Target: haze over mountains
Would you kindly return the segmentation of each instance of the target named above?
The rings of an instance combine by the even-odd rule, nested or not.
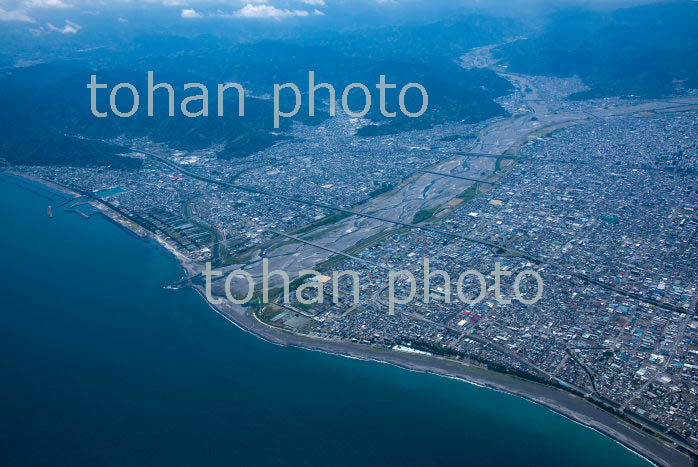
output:
[[[560,76],[580,76],[592,89],[574,97],[584,98],[634,94],[645,97],[659,97],[698,87],[698,2],[688,1],[646,5],[609,12],[587,11],[577,9],[558,12],[552,15],[541,32],[527,40],[509,44],[499,49],[499,55],[510,63],[512,70],[528,74],[540,74]]]
[[[0,157],[12,164],[107,165],[129,168],[139,166],[139,161],[115,156],[128,150],[101,141],[123,136],[148,138],[181,149],[199,149],[221,144],[220,158],[243,157],[286,138],[292,119],[283,120],[280,132],[273,132],[271,91],[274,83],[295,82],[306,92],[308,70],[315,70],[317,81],[332,83],[339,92],[350,82],[363,82],[374,91],[373,102],[379,101],[375,84],[382,73],[399,87],[409,82],[420,82],[429,92],[429,109],[420,119],[381,117],[376,104],[366,118],[377,124],[358,129],[358,136],[394,133],[456,121],[472,123],[507,114],[494,100],[512,90],[510,84],[489,70],[462,70],[454,60],[471,48],[489,44],[501,44],[514,37],[527,37],[500,47],[495,53],[516,72],[562,76],[579,75],[591,89],[577,98],[632,94],[650,97],[674,94],[698,87],[698,2],[686,1],[637,6],[610,11],[593,4],[552,10],[548,4],[539,2],[520,4],[515,8],[526,15],[507,15],[498,1],[474,7],[472,3],[448,2],[429,8],[422,2],[335,2],[320,0],[266,3],[173,2],[148,2],[136,5],[118,2],[105,6],[90,2],[73,4],[59,0],[39,0],[23,2],[0,2],[0,106]],[[222,118],[166,117],[166,98],[156,99],[155,117],[147,117],[143,111],[131,118],[94,119],[89,108],[88,76],[95,72],[103,83],[131,82],[144,92],[146,71],[153,70],[157,81],[169,81],[184,98],[183,82],[202,82],[214,88],[217,82],[237,81],[249,91],[243,118],[231,113]],[[304,106],[292,121],[316,125],[328,117],[324,101],[311,119]],[[420,107],[414,101],[418,94],[408,95],[407,107]],[[356,22],[358,17],[376,20]],[[391,101],[396,106],[397,90]]]

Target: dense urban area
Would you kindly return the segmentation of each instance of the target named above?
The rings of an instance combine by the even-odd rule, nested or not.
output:
[[[565,97],[586,88],[578,78],[524,77],[497,70],[516,85],[516,91],[498,102],[510,114],[473,125],[454,123],[389,136],[357,137],[355,131],[369,122],[339,114],[318,126],[295,125],[291,137],[249,157],[231,161],[217,158],[218,147],[200,151],[182,151],[146,140],[117,140],[145,162],[142,169],[126,171],[103,168],[21,167],[14,170],[71,188],[81,195],[61,206],[88,217],[99,207],[112,209],[137,228],[155,234],[197,265],[210,261],[225,272],[244,267],[257,277],[261,258],[293,274],[309,266],[321,273],[292,283],[326,282],[324,303],[303,304],[293,295],[289,304],[279,295],[267,306],[256,301],[247,306],[268,325],[303,334],[411,352],[443,356],[565,388],[687,448],[698,448],[698,210],[698,105],[691,95],[660,102],[618,97],[579,102]],[[442,278],[434,278],[428,302],[421,296],[389,315],[387,302],[388,270],[410,270],[417,278],[417,291],[423,290],[423,258],[429,258],[431,270],[445,270],[452,279],[450,294]],[[494,297],[492,272],[497,262],[509,274],[502,282],[503,297],[511,299],[513,278],[520,270],[533,269],[544,279],[542,299],[531,306],[515,300],[503,305]],[[470,306],[454,293],[458,274],[473,269],[486,274],[486,298]],[[332,271],[353,270],[360,274],[360,303],[353,303],[351,278],[341,278],[338,303],[333,303],[329,281]],[[478,67],[488,63],[486,52],[463,58],[463,66]],[[472,276],[464,284],[465,296],[478,296],[479,286]],[[536,295],[536,281],[521,281],[524,296]],[[400,280],[397,295],[407,295],[410,284]],[[516,129],[508,139],[502,135],[507,124]]]

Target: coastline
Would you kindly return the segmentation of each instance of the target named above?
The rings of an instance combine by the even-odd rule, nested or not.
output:
[[[693,465],[691,458],[669,445],[629,425],[614,415],[605,411],[582,398],[563,390],[442,357],[403,352],[355,343],[297,334],[261,323],[249,310],[231,306],[214,305],[207,301],[203,289],[199,286],[192,286],[211,308],[239,328],[270,343],[282,346],[292,346],[357,359],[393,365],[407,370],[428,373],[460,380],[472,384],[526,399],[602,434],[656,465],[665,466]]]
[[[352,358],[394,365],[407,370],[423,372],[458,379],[465,382],[520,397],[547,408],[575,422],[599,432],[656,465],[694,465],[690,456],[681,452],[674,447],[630,425],[618,417],[570,392],[442,357],[402,352],[390,349],[343,341],[293,333],[261,322],[249,309],[224,302],[220,305],[214,305],[207,301],[202,287],[191,284],[212,309],[239,328],[273,344],[284,346],[292,346]],[[175,257],[190,279],[199,274],[202,266],[188,259],[163,238],[148,231],[133,223],[98,201],[91,201],[105,217],[126,230],[144,239],[153,239]],[[8,171],[6,172],[71,196],[80,196],[64,186],[26,174]]]

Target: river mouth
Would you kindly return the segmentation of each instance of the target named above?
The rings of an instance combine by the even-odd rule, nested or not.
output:
[[[4,258],[16,267],[1,272],[4,285],[0,363],[7,382],[0,389],[5,439],[11,441],[1,457],[10,465],[56,465],[57,456],[68,465],[140,465],[156,458],[168,465],[224,465],[232,458],[253,465],[278,465],[280,451],[285,463],[301,465],[308,460],[308,450],[327,458],[342,453],[336,465],[383,465],[393,458],[404,464],[441,465],[443,460],[468,458],[471,465],[510,464],[523,455],[536,457],[538,465],[587,465],[612,459],[615,465],[647,465],[642,459],[604,437],[536,405],[497,392],[432,375],[411,372],[385,365],[274,345],[243,332],[213,313],[193,289],[167,290],[162,287],[181,277],[181,269],[173,257],[97,215],[88,219],[56,209],[53,218],[46,216],[46,204],[58,198],[35,187],[36,193],[6,181],[0,175],[0,192],[5,218],[4,243],[16,246]],[[504,451],[496,449],[505,433],[516,433]],[[423,421],[421,430],[412,426],[416,416]],[[356,418],[358,406],[366,413]]]

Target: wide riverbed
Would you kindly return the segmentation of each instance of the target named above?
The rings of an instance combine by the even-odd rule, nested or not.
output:
[[[273,345],[240,330],[217,314],[191,289],[171,290],[162,288],[183,275],[175,260],[156,245],[142,241],[99,214],[88,219],[55,208],[61,202],[38,185],[32,187],[0,173],[0,205],[2,209],[0,288],[0,435],[3,440],[0,466],[115,466],[400,465],[405,466],[582,465],[647,466],[648,462],[603,435],[523,399],[434,375],[412,372],[388,365]],[[47,217],[47,204],[54,204],[54,218]]]

